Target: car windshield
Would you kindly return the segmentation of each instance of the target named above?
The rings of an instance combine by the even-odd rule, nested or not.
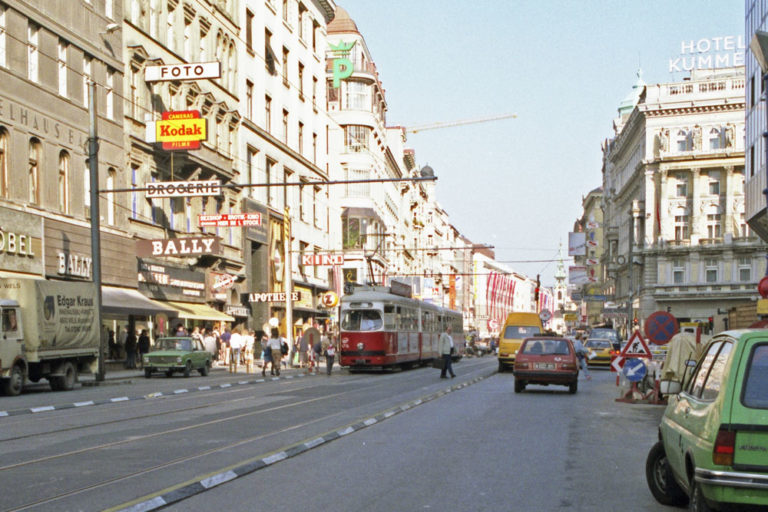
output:
[[[586,344],[586,348],[599,349],[608,349],[612,348],[611,342],[607,340],[588,340]]]
[[[568,355],[570,352],[568,342],[564,340],[553,340],[548,339],[544,340],[526,340],[521,353],[535,355]]]
[[[538,326],[506,326],[504,333],[504,338],[511,339],[520,339],[540,334],[540,330]]]
[[[381,314],[379,311],[371,310],[347,310],[344,314],[342,319],[341,326],[342,329],[348,331],[373,331],[380,330],[383,325]]]
[[[757,408],[768,408],[768,344],[762,344],[755,347],[751,355],[749,367],[747,371],[747,377],[744,385],[743,402],[746,407]]]
[[[618,334],[613,329],[601,328],[596,328],[591,331],[590,337],[600,338],[609,340],[613,342],[618,342],[619,340]]]
[[[191,351],[193,347],[192,346],[192,339],[174,338],[162,338],[158,340],[157,347],[158,350],[176,350]]]

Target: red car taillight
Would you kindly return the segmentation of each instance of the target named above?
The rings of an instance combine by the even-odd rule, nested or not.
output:
[[[529,368],[529,364],[527,363],[521,362],[517,362],[514,366],[518,369],[527,369]]]
[[[564,370],[575,370],[577,367],[577,365],[572,363],[565,363],[561,364],[561,369]]]
[[[735,445],[736,432],[732,431],[720,430],[717,434],[713,450],[713,463],[719,465],[729,466],[733,465]]]

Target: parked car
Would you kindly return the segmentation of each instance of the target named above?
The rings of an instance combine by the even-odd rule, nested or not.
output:
[[[619,350],[615,348],[612,342],[607,339],[602,339],[588,338],[584,345],[588,352],[587,361],[589,365],[596,365],[609,366],[611,363],[611,356],[619,354]]]
[[[514,367],[515,383],[515,392],[518,393],[524,390],[528,384],[548,385],[552,384],[568,386],[570,394],[576,393],[579,370],[578,362],[572,342],[568,338],[554,337],[532,337],[524,340],[517,354]]]
[[[688,361],[688,370],[679,393],[670,397],[659,428],[659,441],[650,450],[646,464],[646,478],[652,494],[662,504],[680,506],[688,502],[691,511],[719,510],[733,504],[748,506],[747,510],[768,510],[768,330],[735,330],[719,334],[707,343],[698,362]]]
[[[205,349],[201,341],[190,337],[163,337],[156,340],[155,349],[143,356],[143,365],[146,378],[150,378],[154,372],[164,372],[167,377],[171,377],[174,372],[183,372],[184,377],[189,377],[192,371],[196,370],[203,376],[208,375],[212,365],[212,354]]]

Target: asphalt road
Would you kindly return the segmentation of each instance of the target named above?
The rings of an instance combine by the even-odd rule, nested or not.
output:
[[[564,387],[530,387],[524,394],[514,394],[512,374],[496,374],[494,357],[467,359],[456,365],[457,379],[441,380],[432,368],[380,374],[336,372],[333,376],[298,377],[297,372],[285,372],[281,380],[215,372],[207,378],[137,380],[129,384],[79,389],[69,393],[29,393],[13,398],[0,398],[0,410],[14,411],[51,405],[53,410],[0,417],[0,510],[149,510],[170,502],[166,510],[294,510],[375,511],[440,509],[467,510],[666,510],[654,501],[644,481],[644,456],[654,441],[662,407],[616,403],[615,377],[607,372],[594,371],[592,382],[581,381],[578,394],[570,395]]]

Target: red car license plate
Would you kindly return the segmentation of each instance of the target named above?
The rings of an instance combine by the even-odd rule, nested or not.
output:
[[[555,364],[553,363],[534,363],[534,367],[535,369],[548,370],[554,370],[555,368]]]

